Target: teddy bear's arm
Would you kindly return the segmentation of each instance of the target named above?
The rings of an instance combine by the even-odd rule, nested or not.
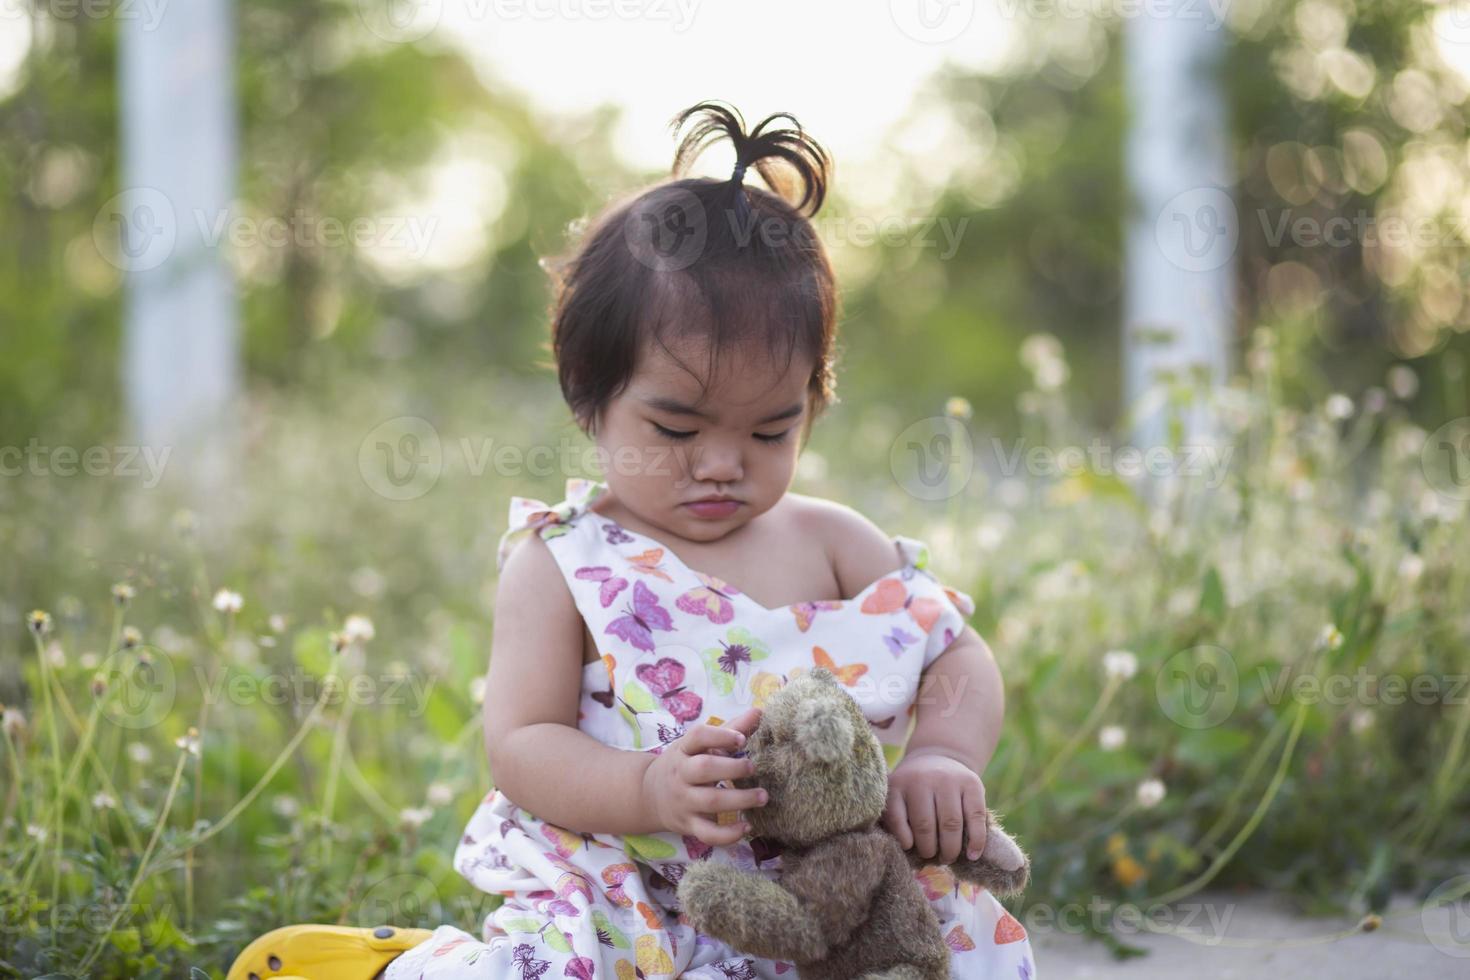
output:
[[[841,944],[866,920],[896,844],[878,831],[846,833],[830,839],[802,855],[799,863],[782,873],[782,885],[805,902],[820,922],[824,936],[830,944]]]
[[[987,813],[987,840],[979,858],[973,861],[964,856],[969,846],[968,828],[962,830],[961,855],[950,867],[957,878],[983,886],[993,893],[1002,896],[1016,894],[1023,890],[1029,878],[1029,860],[1021,847],[1003,828],[993,813]],[[920,868],[940,862],[921,857],[913,847],[904,853],[911,867]]]
[[[722,941],[741,952],[772,960],[815,961],[827,956],[828,947],[817,919],[791,891],[761,876],[745,872],[731,865],[705,860],[689,865],[679,883],[677,893],[681,908],[697,931]]]

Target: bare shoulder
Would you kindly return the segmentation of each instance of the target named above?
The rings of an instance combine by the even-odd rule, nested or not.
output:
[[[788,492],[792,514],[809,532],[818,536],[827,552],[844,597],[854,596],[882,577],[897,571],[903,566],[901,556],[892,538],[865,515],[850,506],[832,500]]]
[[[496,596],[496,618],[507,613],[515,614],[529,610],[538,615],[548,612],[575,612],[575,603],[561,570],[545,541],[534,533],[527,533],[512,547],[499,573]]]
[[[495,597],[489,674],[486,687],[485,712],[487,735],[498,734],[527,724],[552,721],[575,726],[583,650],[583,622],[566,581],[546,542],[532,533],[514,545],[501,568]]]

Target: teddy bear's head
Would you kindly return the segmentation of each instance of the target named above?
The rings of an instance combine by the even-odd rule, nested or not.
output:
[[[746,744],[746,755],[754,762],[754,775],[735,780],[737,788],[765,787],[769,794],[769,803],[743,812],[753,834],[793,847],[805,847],[844,831],[868,826],[881,819],[887,795],[888,771],[882,748],[855,700],[843,690],[830,670],[819,667],[791,679],[765,702],[761,722]]]

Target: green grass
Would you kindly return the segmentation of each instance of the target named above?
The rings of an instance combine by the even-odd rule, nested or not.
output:
[[[306,921],[476,926],[497,900],[475,892],[448,863],[463,822],[488,787],[474,686],[488,658],[495,546],[511,493],[557,501],[566,475],[592,475],[575,459],[536,473],[498,471],[485,445],[582,444],[545,382],[439,377],[326,383],[311,399],[257,395],[247,408],[240,485],[187,515],[165,489],[142,490],[135,480],[47,476],[8,477],[0,512],[5,760],[1,767],[0,976],[219,976],[243,941],[278,924]],[[1392,400],[1334,419],[1320,406],[1282,406],[1256,375],[1222,399],[1232,455],[1222,485],[1153,498],[1108,472],[1007,480],[978,473],[953,498],[927,503],[905,493],[890,475],[890,445],[912,419],[851,396],[819,425],[796,489],[854,504],[889,530],[927,541],[940,577],[976,598],[975,624],[997,653],[1007,682],[1007,731],[985,779],[990,801],[1035,857],[1035,881],[1018,910],[1099,900],[1147,905],[1204,888],[1268,888],[1297,896],[1306,910],[1378,910],[1394,890],[1428,891],[1457,872],[1470,851],[1468,746],[1470,652],[1465,504],[1430,487],[1419,459],[1424,436]],[[431,419],[445,453],[436,484],[415,500],[388,500],[359,470],[359,451],[373,426],[400,414]],[[1026,401],[1029,446],[1087,445],[1059,391],[1033,392]],[[979,420],[968,420],[982,471],[998,462]],[[243,597],[237,613],[214,606],[220,588]],[[1392,676],[1435,695],[1395,697]],[[28,627],[30,609],[50,613],[44,632]]]

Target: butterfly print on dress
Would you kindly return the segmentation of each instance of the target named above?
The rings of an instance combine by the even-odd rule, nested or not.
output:
[[[675,631],[670,613],[661,606],[655,593],[640,580],[634,583],[631,605],[625,607],[626,613],[610,622],[604,631],[626,641],[637,649],[652,653],[655,648],[652,635],[653,630]]]
[[[630,535],[619,525],[614,522],[603,523],[602,527],[606,540],[609,545],[615,545],[624,544],[632,542],[635,539]]]
[[[610,606],[619,593],[629,585],[628,580],[613,574],[611,569],[605,566],[584,566],[575,571],[574,576],[580,580],[599,582],[599,599],[601,606],[605,608]]]
[[[653,664],[639,664],[634,673],[659,699],[666,710],[681,722],[687,723],[696,720],[701,714],[703,701],[699,696],[684,689],[686,666],[672,657],[663,657]]]

